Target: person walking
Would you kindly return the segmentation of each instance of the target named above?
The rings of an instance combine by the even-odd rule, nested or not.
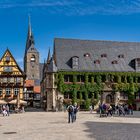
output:
[[[68,114],[68,123],[72,122],[73,124],[74,118],[74,107],[71,103],[67,108]]]
[[[90,111],[91,114],[93,112],[93,108],[91,104],[89,107]]]
[[[3,116],[7,116],[6,106],[4,104],[2,108],[3,111],[2,112]]]
[[[119,117],[122,113],[124,117],[125,116],[124,109],[122,105],[120,105],[118,106],[119,112]]]
[[[113,106],[109,105],[107,111],[107,115],[108,117],[110,113],[111,117],[113,113],[112,112],[112,107]]]
[[[76,117],[79,107],[76,105],[74,105],[74,112],[73,121],[77,121],[76,120],[77,117]]]
[[[129,114],[133,115],[133,105],[131,103],[128,107],[129,110]]]
[[[11,115],[10,114],[9,105],[7,103],[6,108],[7,116]]]

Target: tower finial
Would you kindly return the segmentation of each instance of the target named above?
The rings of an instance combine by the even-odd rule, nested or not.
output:
[[[32,34],[31,26],[31,22],[30,13],[28,16],[28,31],[30,37]]]

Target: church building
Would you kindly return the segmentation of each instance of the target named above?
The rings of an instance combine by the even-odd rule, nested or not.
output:
[[[35,105],[39,106],[40,102],[40,68],[39,57],[39,53],[35,47],[35,43],[33,34],[30,21],[30,16],[29,19],[28,31],[26,44],[24,58],[24,72],[25,72],[27,77],[26,77],[24,93],[24,97],[26,101],[28,101],[29,106],[37,106]]]

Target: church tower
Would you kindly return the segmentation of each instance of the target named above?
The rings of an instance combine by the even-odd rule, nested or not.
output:
[[[35,44],[33,35],[30,21],[30,17],[29,16],[28,31],[26,45],[25,49],[24,60],[24,72],[26,73],[27,79],[34,80],[40,80],[39,64],[39,53],[35,47]]]

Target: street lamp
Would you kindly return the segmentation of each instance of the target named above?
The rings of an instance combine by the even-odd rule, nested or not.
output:
[[[120,96],[119,95],[117,96],[118,102],[117,100],[118,104],[120,100]]]

